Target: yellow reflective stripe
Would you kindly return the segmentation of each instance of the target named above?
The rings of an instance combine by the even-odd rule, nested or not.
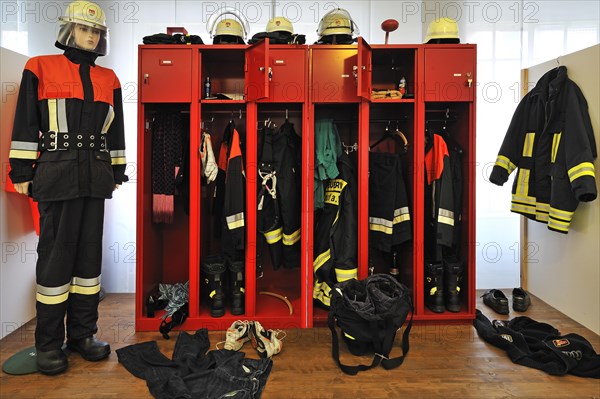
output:
[[[212,298],[215,294],[216,296],[216,290],[212,290],[209,294],[209,298]]]
[[[539,221],[545,222],[547,223],[549,219],[549,215],[546,213],[542,213],[536,212],[536,220]]]
[[[350,339],[355,340],[355,338],[348,334],[349,333],[344,332],[344,336],[345,336]]]
[[[66,301],[67,301],[69,295],[69,291],[68,291],[64,293],[63,294],[51,296],[42,294],[40,293],[36,293],[36,300],[41,303],[48,305],[52,305],[62,303]]]
[[[511,211],[519,213],[525,213],[535,215],[536,213],[535,207],[531,206],[518,204],[512,203],[511,206]]]
[[[289,246],[293,245],[299,241],[301,237],[301,229],[296,230],[296,231],[289,235],[283,234],[283,244]]]
[[[536,198],[528,196],[521,196],[514,194],[513,193],[512,198],[513,201],[527,204],[536,205]]]
[[[103,127],[101,131],[103,134],[107,133],[114,119],[114,111],[113,107],[109,105],[109,106]]]
[[[369,229],[372,231],[378,231],[389,235],[393,234],[393,228],[384,226],[383,225],[371,224],[373,223],[369,224]]]
[[[536,203],[536,210],[540,211],[549,212],[550,210],[550,206],[549,204],[541,203]]]
[[[52,131],[58,132],[57,109],[57,100],[55,99],[48,99],[48,103],[49,123],[49,130]]]
[[[450,218],[440,215],[438,217],[438,222],[452,226],[454,226],[454,219],[452,218]]]
[[[526,157],[531,157],[533,152],[533,147],[535,135],[534,131],[529,133],[526,133],[525,138],[525,140],[523,148],[523,156]]]
[[[394,225],[398,224],[402,222],[410,221],[410,214],[402,214],[404,215],[397,216],[394,218],[393,223]]]
[[[351,279],[356,279],[357,277],[357,269],[341,269],[335,268],[336,277],[338,282],[342,282]]]
[[[437,291],[437,286],[436,288],[435,286],[431,288],[430,291],[430,295],[434,295]]]
[[[68,132],[67,116],[66,111],[66,99],[62,98],[61,99],[57,99],[57,115],[56,115],[58,123],[58,132]]]
[[[240,213],[226,217],[227,227],[228,225],[229,230],[233,230],[237,228],[243,227],[245,225],[244,220],[244,213],[242,212]]]
[[[100,292],[100,284],[98,284],[94,286],[86,286],[72,285],[69,290],[72,293],[77,294],[88,295],[92,295],[97,293]]]
[[[328,249],[326,251],[321,254],[315,259],[313,263],[315,272],[321,267],[330,259],[331,255],[331,251],[332,250]]]
[[[10,150],[9,153],[9,158],[18,159],[23,159],[36,160],[38,157],[38,152],[37,150],[33,151],[27,150]]]
[[[563,132],[558,132],[560,133],[555,133],[553,136],[552,150],[551,157],[551,163],[555,163],[556,158],[558,151],[559,146],[562,133]]]
[[[268,244],[273,244],[281,240],[282,238],[282,233],[283,229],[281,226],[279,229],[264,233],[264,236]]]
[[[115,158],[111,158],[111,165],[125,165],[126,163],[126,158],[124,157],[117,157]]]
[[[586,175],[595,178],[595,169],[593,164],[589,162],[584,162],[580,164],[570,169],[569,169],[568,173],[570,181],[572,182],[578,178]]]
[[[526,169],[520,169],[517,179],[517,184],[516,193],[519,195],[527,197],[528,196],[528,192],[530,175],[530,170]]]
[[[572,218],[574,214],[574,212],[567,211],[561,210],[554,208],[550,207],[550,217],[553,218],[557,218],[568,221],[572,220]]]
[[[507,157],[499,155],[498,156],[495,165],[503,168],[507,170],[507,171],[510,175],[516,168],[516,165],[510,161]]]
[[[332,224],[332,226],[336,225],[337,222],[339,218],[339,208],[336,213],[336,216]]]
[[[565,232],[568,232],[569,227],[570,223],[561,222],[557,220],[551,218],[548,222],[548,227],[557,230]]]

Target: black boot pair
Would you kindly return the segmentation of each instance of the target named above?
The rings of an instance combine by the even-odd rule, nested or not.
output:
[[[232,315],[241,315],[245,313],[244,306],[245,302],[244,279],[245,272],[243,261],[232,261],[220,255],[212,255],[204,258],[201,263],[201,270],[203,286],[202,290],[204,297],[209,303],[209,310],[212,317],[222,317],[225,313],[225,304],[228,297],[230,309]]]
[[[108,357],[111,351],[109,344],[103,341],[97,340],[95,337],[92,336],[80,339],[71,339],[67,341],[66,348],[73,352],[78,352],[85,360],[92,361],[97,361],[102,360]],[[68,366],[68,359],[66,353],[61,349],[55,349],[57,350],[45,351],[36,350],[36,354],[37,366],[39,371],[44,374],[53,375],[61,373],[67,370]]]
[[[462,277],[463,266],[461,261],[447,261],[445,260],[441,263],[426,263],[425,268],[425,305],[432,311],[436,313],[442,313],[446,310],[453,312],[460,312],[461,308],[460,293],[460,284]]]

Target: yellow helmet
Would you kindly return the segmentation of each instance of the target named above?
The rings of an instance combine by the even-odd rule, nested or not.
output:
[[[424,43],[460,43],[458,25],[454,19],[444,17],[436,19],[429,24],[427,33],[425,38]]]
[[[317,31],[320,40],[323,36],[336,35],[347,35],[352,36],[360,33],[356,25],[346,9],[336,8],[325,14],[319,23]]]
[[[278,16],[280,17],[275,17],[269,20],[266,27],[266,32],[270,33],[271,32],[281,31],[286,32],[293,34],[294,32],[293,26],[290,20],[284,17]]]
[[[109,31],[106,22],[106,17],[104,11],[95,3],[88,1],[74,1],[67,6],[63,16],[59,17],[59,24],[57,38],[57,46],[61,48],[72,47],[79,48],[102,55],[108,54],[109,50]],[[75,41],[74,30],[78,25],[95,32],[99,35],[99,40],[95,48],[90,48],[79,46]]]

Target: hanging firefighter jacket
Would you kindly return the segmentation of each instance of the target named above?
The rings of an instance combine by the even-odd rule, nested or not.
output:
[[[270,250],[272,264],[275,271],[281,267],[292,268],[300,266],[301,210],[301,174],[301,144],[300,137],[296,134],[293,123],[286,121],[276,134],[271,127],[263,127],[259,132],[259,151],[258,156],[259,162],[258,175],[258,215],[257,222],[259,232],[263,234]]]
[[[324,205],[324,181],[330,179],[337,177],[339,172],[336,164],[342,152],[342,144],[336,127],[332,119],[318,119],[315,124],[315,146],[314,177],[314,209],[322,209]]]
[[[357,248],[358,244],[357,229],[357,183],[355,171],[347,154],[342,153],[337,164],[339,175],[335,178],[325,181],[325,206],[321,211],[315,213],[314,256],[313,266],[314,270],[314,277],[313,298],[329,308],[331,291],[335,283],[357,278]]]
[[[392,252],[392,246],[401,244],[412,239],[408,198],[402,173],[401,160],[397,154],[371,152],[369,158],[369,232],[370,247],[386,252]]]
[[[221,251],[231,259],[239,259],[245,247],[245,177],[240,136],[232,121],[226,127],[220,149],[218,161],[219,170],[216,181],[215,194],[215,200],[213,210],[216,219],[215,232],[216,236],[221,238]]]
[[[433,134],[426,144],[425,165],[426,171],[425,194],[425,255],[432,261],[442,261],[441,246],[451,247],[454,241],[455,211],[453,181],[449,149],[441,135]]]
[[[514,114],[490,176],[490,181],[497,185],[503,185],[513,171],[518,170],[512,189],[511,211],[525,216],[530,219],[547,224],[549,229],[567,234],[575,211],[579,203],[593,201],[597,196],[594,161],[597,156],[596,145],[588,111],[587,103],[579,87],[567,77],[567,67],[561,66],[550,71],[543,75],[535,86],[521,101]]]

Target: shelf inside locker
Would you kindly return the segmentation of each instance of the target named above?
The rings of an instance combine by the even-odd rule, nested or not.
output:
[[[210,94],[215,95],[216,93],[233,94],[243,96],[245,87],[245,47],[225,48],[220,47],[215,49],[203,49],[201,52],[201,67],[200,86],[201,100],[205,101],[206,96],[204,86],[206,82],[206,78],[210,78]],[[241,100],[224,100],[228,102]],[[216,100],[209,100],[208,101],[213,102]]]
[[[247,102],[244,100],[221,100],[217,99],[213,100],[209,99],[204,99],[200,101],[200,102],[204,104],[244,104]]]
[[[413,98],[404,98],[400,99],[371,99],[372,104],[373,103],[415,103],[415,99]]]
[[[372,84],[373,90],[398,90],[403,77],[405,81],[405,92],[414,96],[415,92],[416,50],[413,48],[373,48],[372,53]],[[414,103],[414,98],[404,98],[401,100],[412,100]],[[371,101],[378,102],[383,100],[373,100]]]

